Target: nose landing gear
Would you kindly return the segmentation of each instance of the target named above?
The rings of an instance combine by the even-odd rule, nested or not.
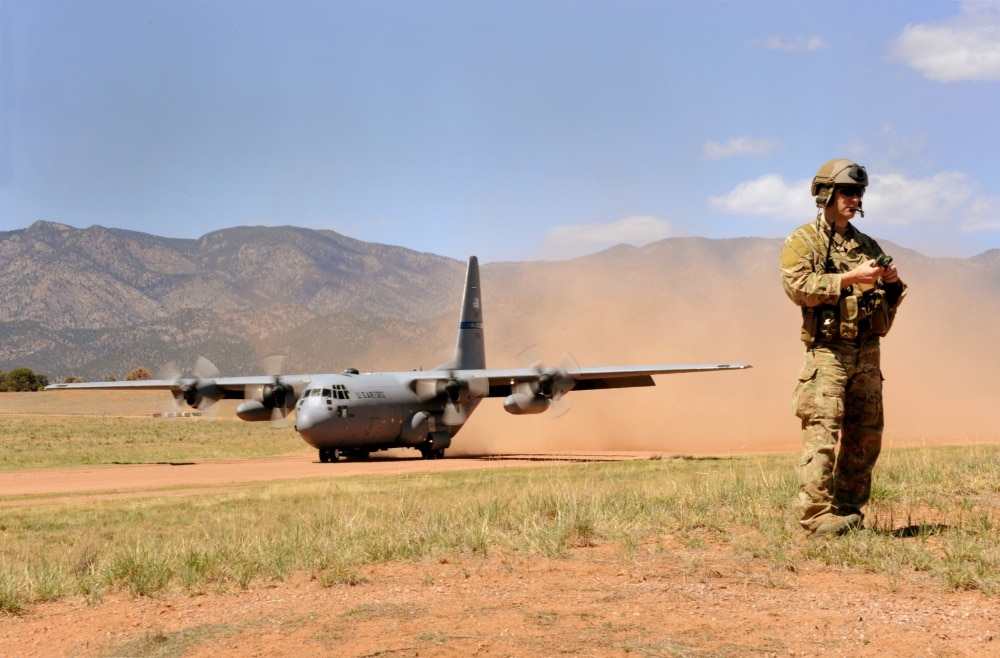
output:
[[[321,463],[334,463],[340,460],[340,450],[336,448],[319,448],[319,458]]]

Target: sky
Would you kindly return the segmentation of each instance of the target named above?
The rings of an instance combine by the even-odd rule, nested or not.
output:
[[[0,0],[0,232],[22,229],[41,219],[83,228],[96,224],[188,239],[233,226],[260,225],[329,229],[360,240],[395,245],[463,260],[473,253],[486,262],[569,258],[625,243],[640,246],[668,237],[782,237],[816,215],[808,183],[825,160],[845,156],[866,166],[871,182],[858,226],[871,235],[932,256],[967,257],[1000,246],[1000,178],[997,119],[1000,102],[1000,2],[883,0],[816,3],[797,0],[665,2],[660,0]]]

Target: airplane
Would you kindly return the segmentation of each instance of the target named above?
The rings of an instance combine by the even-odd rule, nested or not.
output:
[[[424,459],[440,459],[483,398],[502,397],[504,410],[515,415],[543,413],[570,391],[655,386],[652,375],[747,369],[752,365],[743,363],[541,368],[486,369],[486,360],[478,257],[469,257],[454,357],[431,370],[363,373],[351,368],[337,374],[218,377],[215,373],[184,379],[65,383],[49,385],[46,390],[93,388],[102,389],[170,390],[177,402],[202,410],[222,399],[242,399],[235,412],[241,420],[253,422],[279,420],[295,410],[295,429],[306,443],[317,449],[320,463],[338,462],[340,458],[367,459],[371,452],[403,447],[418,449]]]

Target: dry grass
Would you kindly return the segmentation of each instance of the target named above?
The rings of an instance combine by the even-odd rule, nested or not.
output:
[[[244,587],[308,572],[324,584],[358,582],[363,565],[399,560],[439,560],[461,555],[532,555],[560,557],[575,547],[615,541],[622,546],[622,560],[629,561],[630,548],[668,535],[688,548],[723,545],[745,559],[766,560],[777,574],[809,561],[906,578],[912,572],[932,573],[944,588],[976,589],[991,597],[1000,593],[1000,450],[993,446],[889,451],[875,474],[879,484],[869,511],[868,530],[832,540],[805,541],[793,518],[794,458],[787,455],[710,459],[672,459],[386,477],[364,477],[254,485],[237,493],[8,508],[0,546],[0,609],[13,614],[33,603],[78,593],[96,601],[109,591],[125,590],[142,597],[176,586],[193,592]]]
[[[154,463],[237,458],[261,458],[297,452],[312,453],[296,434],[288,429],[272,427],[269,423],[248,423],[230,420],[178,419],[169,420],[138,417],[37,417],[0,415],[0,471],[80,466],[84,465]]]

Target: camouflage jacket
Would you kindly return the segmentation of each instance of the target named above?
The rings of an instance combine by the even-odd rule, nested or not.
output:
[[[886,284],[881,281],[875,286],[854,285],[844,290],[840,289],[840,274],[848,272],[867,260],[879,257],[884,252],[875,240],[857,230],[851,223],[843,236],[836,234],[831,224],[820,216],[812,222],[801,226],[790,234],[783,244],[781,255],[781,274],[784,290],[792,301],[803,308],[803,340],[808,343],[817,341],[816,328],[807,325],[818,321],[812,310],[829,308],[839,326],[836,333],[839,338],[855,339],[860,331],[872,331],[880,336],[887,333],[899,304],[906,292],[905,283]],[[875,322],[875,328],[870,328],[869,317]]]

